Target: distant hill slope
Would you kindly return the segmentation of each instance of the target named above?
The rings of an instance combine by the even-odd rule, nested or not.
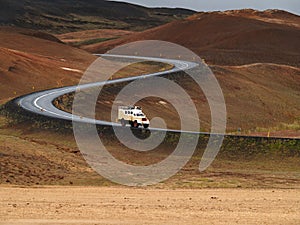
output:
[[[42,32],[19,28],[5,27],[0,27],[0,91],[0,104],[18,96],[40,90],[69,85],[76,84],[80,79],[84,70],[96,59],[96,57],[82,50],[63,44],[53,36]],[[72,68],[72,71],[66,68]]]
[[[184,46],[192,50],[204,59],[210,66],[219,81],[224,93],[228,115],[227,126],[228,130],[235,131],[240,128],[244,131],[254,131],[261,127],[271,129],[281,129],[282,124],[299,124],[300,112],[300,17],[283,11],[271,10],[260,12],[253,10],[240,10],[236,11],[200,13],[183,20],[174,22],[155,28],[118,39],[83,47],[92,52],[103,53],[119,45],[134,41],[155,39],[173,42]],[[191,96],[198,101],[199,109],[201,116],[202,127],[209,129],[210,111],[204,109],[205,97],[195,93],[197,88],[181,78],[180,85],[191,91]],[[151,115],[154,105],[148,102],[143,107],[147,115]],[[171,121],[178,121],[178,118],[173,118],[175,114],[166,116]],[[299,132],[299,125],[293,125]],[[165,52],[157,52],[158,56]],[[164,113],[160,110],[160,115]],[[150,104],[152,108],[148,109]]]
[[[110,40],[117,39],[121,37],[127,36],[136,32],[132,31],[113,29],[99,29],[97,30],[89,30],[60,34],[56,35],[57,38],[63,42],[73,46],[80,47],[81,47],[94,44],[99,43]]]
[[[300,111],[300,68],[277,64],[260,63],[240,66],[214,65],[210,67],[219,81],[224,94],[228,115],[227,125],[228,131],[237,131],[239,127],[244,132],[258,132],[261,128],[273,131],[291,128],[299,133],[294,135],[299,137]],[[75,84],[80,80],[83,72],[94,61],[96,57],[80,49],[63,44],[53,36],[42,32],[23,29],[0,27],[0,104],[21,95],[41,90]],[[196,84],[184,76],[178,78],[177,82],[185,89],[194,101],[199,113],[201,121],[201,129],[209,132],[210,124],[210,112],[207,100]],[[161,105],[158,100],[147,99],[140,104],[150,118],[159,116],[169,121],[168,126],[178,129],[176,122],[180,121],[170,105]],[[107,90],[101,103],[99,117],[111,119],[109,108],[114,101],[113,94],[118,92],[114,89],[111,91]],[[271,61],[271,52],[265,51],[269,56]],[[247,60],[241,57],[240,61]]]
[[[49,1],[45,0],[0,0],[0,25],[13,25],[25,28],[38,29],[54,33],[64,33],[73,31],[93,29],[116,29],[139,30],[144,30],[148,28],[157,26],[179,19],[189,16],[195,13],[193,10],[179,9],[157,8],[148,8],[131,4],[118,2],[99,0],[53,0]]]
[[[300,67],[300,17],[283,11],[271,10],[260,12],[253,10],[238,10],[236,11],[206,13],[198,13],[184,20],[177,21],[139,33],[115,40],[89,46],[86,49],[92,52],[105,52],[118,45],[139,40],[151,40],[153,39],[174,42],[190,49],[206,60],[209,64],[228,65],[240,65],[254,63],[274,63],[283,64]]]

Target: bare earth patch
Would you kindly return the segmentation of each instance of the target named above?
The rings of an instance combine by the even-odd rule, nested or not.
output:
[[[85,187],[81,188],[67,187],[15,188],[11,187],[0,187],[0,212],[1,224],[123,224],[299,224],[300,212],[300,190],[291,190],[238,189],[214,189],[192,190],[169,190],[122,188],[97,188]]]

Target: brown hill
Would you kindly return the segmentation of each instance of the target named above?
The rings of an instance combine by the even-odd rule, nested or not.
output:
[[[281,65],[271,64],[253,64],[239,67],[233,66],[227,66],[223,67],[217,66],[213,66],[212,68],[222,88],[224,95],[228,114],[227,121],[227,132],[234,132],[241,128],[243,132],[256,132],[264,128],[270,129],[272,131],[283,129],[289,129],[287,124],[293,124],[297,120],[298,132],[296,136],[300,136],[299,130],[300,106],[300,69]],[[169,128],[176,129],[180,129],[180,119],[171,104],[165,102],[161,103],[163,99],[155,98],[146,98],[138,103],[146,114],[150,119],[159,116],[165,120]],[[201,129],[204,131],[209,131],[211,124],[210,110],[205,95],[199,90],[197,84],[190,79],[179,76],[176,79],[192,98],[199,113],[199,117],[201,121]],[[97,115],[97,119],[111,120],[110,110],[115,98],[122,87],[111,87],[101,94],[98,102]],[[163,89],[161,94],[175,98],[179,96],[173,96],[169,93],[163,93]]]
[[[85,48],[92,52],[105,52],[118,45],[139,40],[162,40],[177,43],[190,49],[206,60],[209,64],[228,65],[240,65],[254,63],[274,63],[290,65],[300,67],[299,57],[300,55],[300,30],[299,26],[300,22],[300,17],[283,11],[271,10],[260,12],[252,10],[241,10],[237,11],[218,12],[208,13],[200,13],[183,20],[174,22],[136,34],[116,40],[109,41],[87,47]]]
[[[52,33],[62,33],[85,30],[98,29],[116,29],[139,30],[143,30],[160,25],[192,15],[195,11],[184,9],[154,8],[148,8],[123,2],[119,2],[100,0],[54,0],[50,1],[44,0],[33,0],[29,1],[23,0],[0,0],[0,25],[10,25],[37,30],[46,31]]]
[[[181,43],[190,48],[206,59],[219,80],[224,93],[228,111],[228,125],[229,131],[234,131],[238,128],[245,130],[254,130],[258,127],[276,129],[283,124],[292,124],[296,121],[296,128],[299,127],[300,110],[299,79],[300,75],[299,66],[299,46],[298,42],[299,28],[295,25],[299,19],[297,16],[281,11],[274,11],[260,12],[244,10],[235,11],[208,13],[201,13],[182,21],[175,22],[144,32],[139,33],[115,40],[89,46],[95,52],[103,52],[118,44],[141,39],[161,39]],[[41,89],[74,83],[79,79],[82,70],[95,58],[84,51],[59,43],[56,39],[48,36],[45,41],[45,35],[24,34],[24,30],[3,28],[0,33],[1,47],[1,57],[5,63],[1,66],[1,82],[3,90],[1,99],[6,99],[30,92],[37,89]],[[205,98],[199,95],[187,81],[182,78],[181,85],[188,87],[195,102],[201,105],[206,105]],[[205,130],[209,129],[209,111],[199,106],[198,110],[201,114],[202,126]],[[145,104],[144,108],[150,116],[161,109],[160,105],[153,103]],[[177,119],[167,109],[164,116],[170,119],[170,126],[175,129],[177,125],[171,123]],[[274,22],[266,22],[271,16],[278,19]],[[64,67],[76,69],[72,72],[63,70]],[[110,98],[102,102],[110,102]],[[147,105],[153,108],[147,110]],[[290,21],[285,24],[281,21]],[[44,39],[37,37],[41,35]]]
[[[211,67],[219,81],[223,90],[228,111],[228,131],[236,131],[239,127],[243,130],[254,131],[258,128],[277,129],[289,129],[287,124],[297,123],[292,128],[299,130],[300,107],[300,69],[300,27],[300,17],[283,11],[269,10],[262,12],[251,10],[231,11],[207,13],[200,13],[182,21],[178,21],[146,31],[115,40],[84,47],[90,51],[103,53],[118,45],[139,40],[155,39],[173,42],[184,46],[192,50],[202,57]],[[202,106],[198,108],[201,115],[202,126],[206,131],[209,127],[210,112]],[[201,104],[205,106],[205,98],[196,94],[192,86],[182,79],[180,84],[187,87],[196,102],[204,99]],[[171,127],[177,128],[175,114],[171,115],[166,112],[166,117]],[[149,101],[143,105],[146,112],[151,115],[151,110],[146,108],[151,105]]]
[[[45,33],[37,32],[30,30],[2,27],[0,29],[0,85],[1,88],[0,99],[2,103],[9,99],[15,97],[28,93],[49,88],[74,84],[79,81],[82,72],[95,58],[95,57],[81,50],[63,44],[57,39],[55,37]],[[75,69],[72,71],[67,71],[66,68]]]
[[[131,31],[112,29],[101,29],[97,30],[90,30],[74,32],[66,33],[58,35],[55,36],[63,42],[71,45],[74,46],[80,47],[81,46],[89,45],[102,42],[109,40],[115,39],[129,35],[134,33],[136,32]]]

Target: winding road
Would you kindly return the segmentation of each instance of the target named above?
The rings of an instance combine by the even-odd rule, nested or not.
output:
[[[53,101],[60,96],[70,93],[76,92],[77,89],[83,90],[89,88],[133,81],[157,76],[161,76],[176,72],[185,71],[195,68],[200,65],[199,64],[192,62],[170,59],[155,58],[147,57],[116,55],[104,54],[106,55],[96,55],[102,57],[126,59],[134,59],[144,61],[151,61],[172,64],[174,67],[170,70],[138,76],[105,81],[74,86],[60,88],[33,93],[19,98],[15,100],[18,105],[25,110],[30,112],[52,118],[65,120],[89,124],[97,125],[118,127],[122,126],[121,124],[109,121],[96,120],[92,118],[83,117],[60,110],[53,105]],[[198,135],[208,135],[209,139],[198,169],[202,171],[206,170],[211,164],[219,152],[225,137],[232,137],[234,138],[239,137],[255,139],[291,139],[289,138],[264,137],[244,136],[242,135],[238,136],[229,134],[225,134],[226,126],[224,131],[219,133],[214,131],[212,126],[212,133],[205,132],[181,130],[164,129],[162,128],[150,127],[149,131],[168,132],[180,134],[180,135],[184,133],[198,138]]]
[[[157,76],[167,75],[168,74],[186,70],[191,69],[199,65],[197,63],[179,60],[168,59],[147,57],[132,56],[118,55],[102,54],[98,54],[99,57],[111,58],[132,59],[150,61],[172,64],[173,68],[169,70],[145,75],[118,79],[75,86],[65,87],[38,92],[34,93],[18,98],[16,103],[22,108],[29,112],[42,115],[48,117],[72,121],[79,122],[101,125],[116,126],[121,126],[120,124],[108,121],[104,121],[87,118],[78,116],[61,110],[55,107],[52,102],[57,98],[63,95],[74,92],[79,89],[81,90],[89,88],[126,82]],[[152,128],[150,129],[177,132],[185,132],[178,130],[165,130],[157,128]]]

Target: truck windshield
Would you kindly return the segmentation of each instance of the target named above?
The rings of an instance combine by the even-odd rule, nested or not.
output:
[[[137,114],[137,116],[139,116],[143,117],[145,115],[143,114]]]

